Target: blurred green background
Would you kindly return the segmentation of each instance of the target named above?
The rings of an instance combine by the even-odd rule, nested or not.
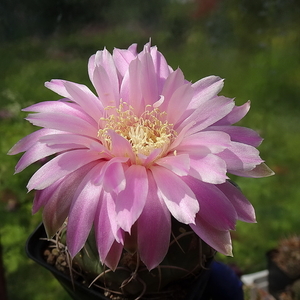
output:
[[[226,79],[222,95],[235,98],[238,106],[251,99],[252,108],[241,124],[256,129],[266,139],[259,148],[262,157],[275,172],[275,176],[263,179],[233,178],[256,208],[258,224],[238,223],[237,231],[233,232],[234,258],[228,258],[218,255],[218,259],[230,264],[235,264],[244,274],[266,268],[265,252],[277,244],[279,238],[300,233],[300,163],[300,124],[299,120],[300,106],[300,4],[299,0],[151,0],[147,1],[131,0],[58,0],[54,1],[38,0],[1,0],[0,7],[0,131],[1,136],[0,193],[0,234],[9,300],[69,300],[67,295],[49,273],[27,258],[24,249],[27,237],[42,219],[39,213],[31,217],[32,193],[27,193],[26,186],[28,180],[38,166],[31,166],[20,174],[13,175],[14,167],[20,156],[6,156],[7,152],[18,140],[36,129],[24,120],[27,114],[20,112],[22,108],[39,101],[59,99],[59,96],[47,90],[43,83],[55,77],[90,85],[87,74],[87,61],[90,55],[106,47],[111,51],[113,47],[124,48],[137,41],[140,50],[151,36],[153,46],[157,45],[173,68],[180,67],[188,80],[195,81],[207,75],[218,75]]]

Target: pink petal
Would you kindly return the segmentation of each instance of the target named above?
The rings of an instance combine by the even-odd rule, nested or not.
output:
[[[75,148],[81,148],[77,145],[73,144],[67,144],[52,146],[50,147],[46,144],[42,144],[44,143],[37,142],[36,144],[26,151],[17,164],[15,168],[15,173],[19,173],[20,172],[33,163],[38,161],[44,158],[54,154]]]
[[[226,149],[223,152],[216,154],[226,162],[228,171],[230,173],[238,171],[249,171],[255,168],[255,167],[263,162],[259,156],[259,152],[256,148],[249,145],[244,144],[235,142],[232,142],[232,146],[230,148]]]
[[[245,222],[254,223],[256,222],[255,212],[253,207],[251,203],[250,203],[239,189],[235,185],[230,182],[228,182],[215,186],[218,188],[223,192],[230,201],[236,210],[238,219]]]
[[[137,54],[136,47],[137,49],[137,44],[132,44],[129,48],[128,50],[123,49],[119,49],[115,48],[113,51],[113,58],[116,66],[122,77],[124,77],[125,74],[128,69],[128,67],[132,60],[133,60],[136,58]]]
[[[78,135],[79,134],[70,134],[66,133],[60,134],[61,133],[57,133],[55,134],[50,134],[43,136],[40,138],[40,142],[47,144],[47,146],[70,144],[77,145],[82,147],[89,148],[91,144],[95,142],[100,144],[101,149],[104,150],[104,148],[100,143],[98,139],[94,139],[90,137]]]
[[[141,61],[137,58],[131,62],[127,71],[124,76],[121,86],[120,91],[120,96],[124,102],[128,104],[133,107],[135,114],[139,116],[144,112],[145,106],[143,98],[142,89],[140,82],[140,77],[142,76],[141,71]],[[157,99],[154,99],[154,103]]]
[[[50,147],[55,146],[62,146],[66,144],[70,144],[70,150],[73,149],[88,148],[92,151],[97,151],[101,157],[109,159],[111,155],[108,149],[102,145],[98,139],[95,139],[90,137],[84,136],[77,134],[73,134],[65,133],[61,134],[57,133],[58,134],[50,134],[46,136],[40,138],[40,141],[46,144]]]
[[[90,57],[88,61],[88,73],[91,83],[93,80],[93,76],[96,65],[95,60],[96,54],[94,54],[91,56]]]
[[[133,163],[134,161],[135,163],[135,155],[130,144],[127,139],[124,138],[112,130],[108,130],[108,132],[107,132],[111,139],[111,152],[114,156],[119,157],[129,157]]]
[[[275,174],[265,163],[261,163],[256,166],[251,170],[237,170],[231,171],[231,173],[236,175],[239,176],[255,178],[259,178],[271,176]]]
[[[183,140],[186,136],[186,134],[196,123],[192,121],[186,125],[181,129],[178,131],[177,132],[178,134],[173,142],[169,147],[169,151],[171,152],[172,151],[177,150],[178,146],[182,143]],[[185,151],[186,150],[182,151],[185,152]]]
[[[182,140],[179,146],[176,147],[176,150],[179,151],[198,154],[205,153],[217,153],[221,152],[227,148],[231,146],[230,136],[226,133],[219,131],[220,132],[208,131],[202,131],[186,137]]]
[[[145,53],[149,53],[151,48],[151,37],[149,40],[149,42],[148,42],[144,45],[143,50],[137,55],[139,56],[143,55]]]
[[[135,55],[133,56],[137,56],[138,55],[137,50],[137,45],[138,44],[134,43],[128,47],[128,51],[132,53],[133,54]]]
[[[96,239],[99,256],[101,262],[104,263],[112,247],[115,242],[120,242],[122,241],[116,241],[115,235],[119,232],[119,236],[122,240],[122,234],[117,226],[116,222],[110,222],[116,220],[116,217],[112,213],[115,208],[113,199],[111,198],[109,193],[103,193],[102,197],[102,201],[99,201],[96,214],[95,223],[94,221]],[[116,266],[115,262],[113,265],[107,265],[114,270]],[[118,246],[123,246],[123,243],[122,243]],[[109,263],[109,259],[106,263]]]
[[[71,134],[65,133],[61,134],[57,133],[58,134],[53,134],[42,137],[40,139],[41,142],[46,144],[50,148],[61,147],[65,147],[65,150],[83,149],[86,148],[90,149],[91,151],[95,151],[99,153],[99,157],[109,159],[111,155],[108,149],[102,145],[98,139],[94,139],[90,137],[78,135],[79,134]]]
[[[199,205],[195,195],[185,182],[171,171],[162,167],[158,166],[153,166],[151,169],[154,178],[157,185],[158,191],[158,196],[164,201],[170,212],[178,221],[185,224],[194,223],[195,214],[199,211]]]
[[[162,93],[161,93],[164,97],[166,101],[165,102],[162,106],[161,104],[161,110],[164,111],[167,109],[167,106],[175,90],[184,85],[185,81],[184,80],[184,76],[181,70],[179,68],[173,72],[169,75],[164,83],[164,85]]]
[[[158,51],[157,46],[152,46],[150,49],[150,53],[154,64],[155,70],[156,73],[162,78],[167,78],[170,73],[170,67],[167,62],[165,58],[162,53]]]
[[[237,218],[237,214],[235,208],[226,196],[213,184],[209,184],[193,178],[191,177],[186,177],[185,181],[195,194],[199,203],[200,209],[196,217],[202,219],[211,226],[219,230],[234,230]]]
[[[230,125],[239,122],[248,112],[250,108],[250,101],[249,101],[244,104],[240,106],[235,106],[231,112],[223,118],[214,124],[214,126]]]
[[[125,189],[120,192],[117,197],[116,202],[116,207],[117,217],[118,223],[123,230],[130,233],[131,227],[141,214],[144,207],[147,195],[148,189],[148,179],[146,170],[143,166],[135,165],[131,165],[125,172],[126,181],[126,185]]]
[[[111,83],[110,79],[105,69],[100,65],[95,68],[95,70],[93,76],[93,83],[96,89],[98,96],[102,103],[104,107],[113,106],[118,106],[119,104],[119,95],[118,91],[115,86]]]
[[[149,271],[159,265],[164,258],[168,250],[171,232],[171,218],[170,213],[164,202],[163,203],[157,194],[157,187],[152,175],[148,170],[148,179],[149,185],[147,199],[142,213],[137,221],[138,233],[138,247],[141,260],[142,260],[145,264]]]
[[[91,162],[99,159],[99,154],[96,152],[91,152],[88,150],[75,150],[63,153],[53,159],[44,165],[36,172],[34,174],[29,181],[27,187],[29,191],[33,189],[41,190],[47,187],[56,181],[65,176],[71,173],[81,167]]]
[[[106,207],[107,213],[108,218],[110,222],[110,227],[115,240],[119,243],[120,243],[124,244],[125,234],[123,230],[120,227],[118,223],[117,217],[116,206],[116,201],[117,195],[113,193],[108,193],[103,190],[103,194],[102,197],[104,202],[105,200],[105,205],[101,207]]]
[[[83,178],[88,171],[95,166],[95,163],[93,162],[79,169],[67,176],[57,181],[50,186],[45,189],[41,191],[36,191],[36,198],[34,202],[33,210],[37,211],[41,206],[41,204],[45,205],[43,212],[43,220],[46,230],[48,237],[52,237],[61,226],[68,216],[69,211],[73,198],[74,194]]]
[[[32,214],[35,214],[40,209],[44,206],[45,206],[49,198],[50,199],[51,198],[53,194],[59,186],[60,185],[63,178],[62,178],[46,188],[42,190],[39,190],[35,191],[35,195],[34,197],[32,210]]]
[[[212,154],[209,154],[203,157],[198,157],[195,155],[190,155],[191,168],[190,175],[204,182],[213,184],[217,184],[224,183],[228,178],[226,174],[227,170],[226,164],[223,159],[222,159],[217,156]]]
[[[100,65],[104,69],[109,79],[109,82],[113,91],[114,97],[118,102],[119,98],[119,81],[117,71],[113,57],[107,50],[107,49],[102,50],[104,51],[99,51],[96,53],[95,60],[96,67],[97,69]]]
[[[177,89],[174,92],[168,102],[167,114],[168,122],[172,124],[176,124],[178,120],[180,120],[190,102],[193,95],[193,91],[189,82],[186,84],[181,86]]]
[[[196,224],[190,224],[190,226],[193,230],[200,238],[214,249],[219,252],[225,255],[232,256],[232,246],[230,232],[226,230],[226,231],[219,230],[214,227],[213,227],[206,222],[198,215],[197,214],[196,220]]]
[[[115,271],[117,267],[120,260],[123,249],[123,244],[114,241],[104,261],[104,264],[110,268],[111,270]]]
[[[236,126],[213,126],[209,127],[209,130],[213,130],[221,132],[225,132],[230,135],[231,140],[236,142],[243,143],[256,147],[258,147],[261,143],[263,139],[261,138],[257,132],[249,128]]]
[[[213,124],[228,114],[232,110],[235,105],[231,99],[220,96],[218,96],[202,104],[188,117],[180,124],[179,128],[174,128],[176,131],[181,129],[192,121],[197,124],[189,130],[186,134],[192,134],[202,130]]]
[[[194,110],[203,105],[204,103],[213,98],[221,91],[224,85],[224,80],[217,76],[208,76],[198,81],[192,85],[192,86],[194,90],[194,96],[188,108],[188,109],[192,109]]]
[[[97,186],[93,184],[93,179],[100,171],[104,164],[96,164],[96,166],[89,171],[82,181],[77,187],[70,210],[68,218],[67,231],[67,243],[68,249],[72,257],[73,257],[82,249],[91,230],[95,217],[97,207],[100,200],[100,196],[102,188],[101,186]]]
[[[124,190],[126,183],[125,175],[124,172],[124,168],[126,168],[123,164],[127,162],[129,158],[123,157],[115,157],[105,163],[104,167],[102,168],[100,176],[96,179],[95,183],[103,185],[103,189],[107,192],[114,192],[118,194],[120,191]]]
[[[75,84],[71,82],[66,81],[64,84],[65,84],[66,91],[68,92],[70,96],[69,97],[76,103],[90,116],[98,123],[99,119],[103,116],[103,107],[100,101],[99,100],[86,86],[82,85]]]
[[[176,174],[180,176],[184,176],[188,175],[190,168],[190,160],[189,155],[185,154],[182,154],[178,155],[171,156],[171,155],[163,157],[155,161],[155,163],[170,170]]]
[[[64,113],[40,113],[36,114],[29,114],[26,119],[34,125],[42,127],[66,131],[72,133],[80,134],[89,136],[93,138],[97,137],[98,133],[97,127],[92,125],[84,120],[75,116],[67,115]]]
[[[46,101],[38,103],[35,104],[24,109],[22,110],[24,111],[33,112],[55,114],[59,113],[77,117],[96,127],[98,127],[98,120],[97,122],[93,119],[88,114],[84,112],[80,106],[76,104],[71,102],[63,101],[63,99],[56,101]]]
[[[157,75],[155,72],[153,61],[151,56],[149,53],[145,53],[140,59],[141,62],[140,66],[140,76],[139,80],[141,87],[142,94],[144,99],[144,105],[151,105],[159,99],[160,97],[158,93],[157,79]]]
[[[45,135],[50,134],[54,134],[60,132],[56,130],[43,128],[43,129],[38,130],[26,136],[20,140],[9,150],[8,155],[13,155],[26,151],[30,148],[36,143],[37,143],[39,139]]]
[[[66,80],[57,79],[53,79],[49,82],[45,82],[45,87],[62,96],[71,100],[70,95],[67,91],[65,87],[65,84]],[[75,82],[74,84],[76,84]]]
[[[165,79],[169,76],[172,70],[168,64],[164,56],[158,51],[156,46],[152,47],[151,46],[150,52],[153,62],[156,75],[157,73],[158,83],[158,93],[161,94],[161,93]]]
[[[63,192],[61,192],[62,186],[65,186],[66,182],[62,182],[55,191],[51,198],[49,198],[43,210],[43,222],[45,226],[46,231],[49,238],[53,237],[62,225],[68,216],[69,210],[72,200],[72,191],[74,194],[75,189],[71,190],[67,190],[67,194],[65,188],[63,188]]]
[[[84,85],[74,83],[69,81],[63,80],[51,80],[50,82],[46,82],[45,85],[46,87],[62,96],[72,100],[76,103],[90,116],[97,122],[103,114],[103,107],[101,103],[97,97]]]
[[[160,148],[155,148],[148,156],[141,154],[137,154],[137,156],[139,160],[140,164],[146,167],[149,167],[159,156],[162,152],[163,150]]]

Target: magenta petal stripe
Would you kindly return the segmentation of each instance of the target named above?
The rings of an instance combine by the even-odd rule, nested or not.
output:
[[[138,232],[138,236],[137,241],[141,259],[145,264],[149,270],[155,268],[164,258],[168,250],[168,245],[165,241],[170,239],[171,229],[171,216],[169,211],[164,202],[162,202],[157,193],[157,187],[152,175],[148,170],[148,180],[149,186],[147,198],[143,211],[137,222]],[[156,246],[160,244],[160,248]]]
[[[102,168],[102,164],[96,164],[86,175],[78,186],[74,195],[70,209],[68,217],[67,238],[68,250],[73,258],[81,249],[84,245],[93,224],[94,219],[99,200],[100,199],[101,189],[93,184],[93,179],[96,173],[97,175]]]

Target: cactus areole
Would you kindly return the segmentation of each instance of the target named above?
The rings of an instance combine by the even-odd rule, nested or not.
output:
[[[66,221],[65,238],[69,256],[79,265],[88,264],[85,253],[87,247],[92,247],[98,262],[92,273],[101,275],[115,290],[115,285],[110,279],[113,274],[120,274],[122,282],[121,288],[127,292],[144,292],[144,282],[153,276],[157,281],[148,286],[164,285],[176,272],[194,273],[196,266],[203,265],[202,256],[206,256],[206,244],[217,251],[226,255],[232,255],[230,230],[234,230],[237,220],[255,222],[254,208],[237,187],[228,182],[229,174],[247,177],[265,177],[273,174],[261,158],[257,148],[263,139],[252,129],[233,125],[246,115],[250,107],[250,102],[237,107],[233,99],[218,95],[225,83],[218,76],[208,76],[194,83],[187,81],[179,67],[175,71],[168,64],[164,56],[149,41],[139,53],[135,43],[127,49],[114,49],[112,55],[105,49],[91,56],[88,63],[88,73],[96,94],[84,85],[57,79],[45,83],[46,87],[64,97],[57,101],[46,101],[32,105],[23,111],[32,112],[26,119],[33,124],[42,128],[21,140],[10,150],[9,154],[25,152],[15,168],[18,173],[34,162],[51,157],[28,181],[28,190],[36,190],[33,206],[33,214],[43,207],[43,221],[48,237],[52,238]],[[191,264],[184,265],[182,258],[171,257],[193,250],[197,255]],[[91,234],[94,240],[94,246],[88,246]],[[177,230],[173,228],[174,220],[180,224]],[[141,283],[138,288],[133,282]],[[126,270],[131,270],[131,278]]]

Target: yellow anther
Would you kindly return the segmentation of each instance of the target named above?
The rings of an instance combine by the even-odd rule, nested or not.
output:
[[[105,117],[100,120],[105,124],[104,128],[98,131],[98,136],[103,143],[110,149],[111,147],[111,141],[109,136],[107,133],[109,129],[113,130],[129,141],[135,154],[142,154],[147,156],[154,150],[159,148],[162,149],[162,154],[167,149],[176,136],[176,133],[173,129],[173,125],[166,120],[166,112],[160,112],[158,108],[154,108],[148,104],[145,111],[139,117],[134,113],[134,109],[123,101],[118,107],[107,107],[106,109],[110,113]]]

